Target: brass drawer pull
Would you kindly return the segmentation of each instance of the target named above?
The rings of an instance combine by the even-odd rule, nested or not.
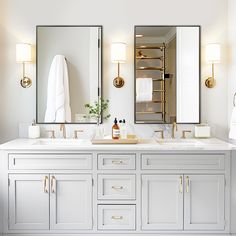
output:
[[[111,219],[114,220],[122,220],[123,218],[123,216],[112,216]]]
[[[118,165],[123,164],[123,161],[121,160],[112,160],[112,164]]]
[[[45,176],[44,179],[43,183],[44,181],[43,187],[44,193],[48,193],[48,176]]]
[[[51,192],[54,193],[56,192],[55,188],[56,184],[56,180],[55,176],[52,176],[51,179]]]
[[[112,189],[116,190],[120,190],[123,189],[123,186],[112,186]]]

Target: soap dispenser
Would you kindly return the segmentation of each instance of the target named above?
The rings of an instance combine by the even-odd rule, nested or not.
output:
[[[32,125],[28,127],[28,138],[34,139],[36,138],[40,138],[40,127],[38,124],[37,126],[35,120],[33,120]]]

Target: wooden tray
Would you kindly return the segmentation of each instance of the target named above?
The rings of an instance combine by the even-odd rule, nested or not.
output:
[[[91,141],[93,145],[94,144],[136,144],[138,143],[138,139],[136,136],[135,138],[121,139],[94,139]]]

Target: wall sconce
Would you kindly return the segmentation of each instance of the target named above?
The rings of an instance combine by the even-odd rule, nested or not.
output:
[[[18,63],[22,63],[23,65],[23,76],[20,81],[21,86],[24,88],[28,88],[32,85],[32,81],[31,80],[29,77],[25,76],[25,63],[30,62],[32,61],[31,54],[31,45],[29,44],[23,43],[19,43],[21,44],[16,44],[16,62]]]
[[[214,64],[219,63],[220,63],[221,50],[220,49],[220,44],[219,44],[213,43],[215,44],[210,44],[206,45],[206,60],[207,62],[212,64],[212,76],[205,80],[205,83],[206,87],[211,88],[213,88],[215,86],[216,82],[214,75]]]
[[[123,78],[121,77],[120,76],[120,63],[125,63],[126,61],[126,46],[128,46],[124,43],[116,42],[117,43],[112,43],[111,48],[111,61],[118,64],[118,76],[113,80],[113,84],[116,88],[120,88],[123,87],[124,83],[125,83]]]

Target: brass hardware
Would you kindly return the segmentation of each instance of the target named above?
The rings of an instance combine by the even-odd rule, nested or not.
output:
[[[185,139],[186,137],[186,133],[191,133],[191,130],[183,130],[182,133],[182,138]]]
[[[52,176],[51,179],[51,192],[54,193],[55,193],[56,189],[55,191],[56,181],[56,180],[55,176]]]
[[[189,176],[187,176],[186,179],[186,193],[189,193],[189,187],[190,183]]]
[[[46,176],[45,175],[44,179],[43,183],[44,181],[43,187],[44,193],[48,193],[48,187],[47,189],[48,181],[48,176]]]
[[[72,138],[77,139],[78,139],[78,134],[79,132],[83,132],[83,130],[75,130],[74,133],[74,137]]]
[[[179,192],[182,193],[183,193],[183,177],[182,176],[178,177],[180,178],[179,181],[180,181]]]
[[[55,137],[55,131],[53,130],[46,130],[46,132],[51,133],[51,134],[50,138],[54,139]]]
[[[116,190],[120,190],[123,189],[123,186],[112,186],[112,189]]]
[[[111,219],[116,220],[122,220],[123,218],[123,216],[112,216]]]
[[[61,124],[60,127],[60,131],[62,131],[63,137],[65,140],[66,138],[66,129],[65,124]]]
[[[140,66],[142,67],[137,67],[136,70],[157,70],[162,71],[165,69],[162,67],[153,67],[155,66],[151,67],[146,67]]]
[[[124,86],[125,83],[123,78],[121,77],[120,76],[120,64],[118,61],[118,76],[113,80],[113,84],[116,88],[120,88]]]
[[[29,88],[32,84],[32,80],[28,77],[24,76],[20,81],[21,86],[24,88]]]
[[[215,87],[216,83],[214,76],[214,63],[212,63],[212,76],[205,80],[205,83],[206,87],[211,88]]]
[[[123,161],[121,160],[112,160],[112,164],[118,165],[123,164]]]
[[[171,136],[174,140],[175,136],[175,131],[177,131],[178,130],[176,122],[173,122],[172,129],[172,135]]]
[[[158,133],[162,134],[160,135],[161,139],[164,139],[164,131],[162,130],[156,130],[153,132]]]

